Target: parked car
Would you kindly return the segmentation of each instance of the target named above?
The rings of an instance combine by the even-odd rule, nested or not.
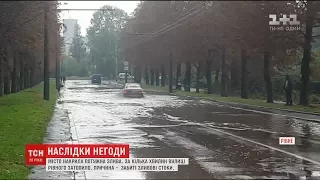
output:
[[[125,73],[119,73],[118,79],[121,80],[125,80]],[[127,75],[127,80],[133,80],[134,78],[135,77],[131,76],[128,72]]]
[[[100,74],[94,74],[92,77],[91,83],[94,84],[101,84],[101,79],[102,79]]]
[[[142,97],[144,96],[144,92],[140,85],[141,84],[133,83],[126,83],[124,88],[123,91],[123,95],[126,96],[135,96]]]

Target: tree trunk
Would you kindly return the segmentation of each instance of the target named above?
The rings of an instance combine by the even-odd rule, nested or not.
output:
[[[135,67],[133,74],[130,74],[134,76],[134,80],[133,78],[134,83],[138,83],[138,76],[137,78],[138,74],[137,71],[137,67]]]
[[[219,78],[220,68],[217,68],[215,72],[216,72],[215,79],[215,83],[219,83]]]
[[[179,77],[181,80],[181,63],[179,63],[177,64],[176,79],[176,88],[177,90],[181,90],[181,85],[179,85]]]
[[[166,77],[164,64],[162,64],[161,71],[161,86],[163,86],[164,88],[165,84]]]
[[[148,67],[146,67],[144,71],[145,75],[145,81],[148,86],[149,84],[149,76]]]
[[[30,87],[30,76],[29,78],[30,74],[29,69],[25,67],[24,70],[24,88],[26,89]]]
[[[170,56],[169,59],[170,57],[169,62],[169,93],[172,93],[173,92],[172,88],[172,84],[173,72],[172,73],[173,70],[172,65],[173,67],[172,62],[172,52],[170,52]]]
[[[16,64],[17,69],[16,74],[17,72],[16,76],[17,92],[20,92],[20,88],[21,84],[20,79],[20,70],[21,72],[20,67],[21,69],[20,64],[22,60],[21,59],[22,55],[21,57],[20,53],[16,53],[16,55],[17,59]]]
[[[17,62],[18,64],[16,52],[14,52],[13,68],[12,75],[11,73],[12,80],[11,89],[11,93],[16,93],[17,91],[18,82],[17,81],[18,77],[17,72],[18,72],[17,67]]]
[[[0,60],[0,97],[4,95],[4,80],[3,82],[4,78],[3,79],[4,72],[4,68],[2,64],[3,64],[1,58]]]
[[[238,68],[237,64],[235,60],[233,60],[231,66],[230,71],[231,69],[231,87],[232,91],[237,90],[239,86],[240,82],[239,84],[239,78],[240,74],[238,72]]]
[[[3,74],[1,67],[0,68],[0,97],[4,95],[4,87]]]
[[[137,70],[137,83],[141,83],[142,74],[141,69],[141,67],[139,66]]]
[[[11,90],[11,76],[10,78],[11,73],[10,72],[6,72],[4,76],[4,93],[5,95],[10,94]]]
[[[135,73],[134,78],[134,82],[137,83],[141,83],[141,71],[140,67],[137,66],[136,68],[135,66],[134,75]]]
[[[272,83],[270,75],[270,59],[269,54],[270,53],[266,52],[264,54],[264,79],[266,84],[267,98],[267,103],[273,103],[273,96]]]
[[[154,85],[155,76],[154,75],[154,69],[152,68],[150,69],[151,77],[151,85]]]
[[[208,94],[212,94],[212,73],[211,75],[212,71],[211,69],[213,54],[213,52],[210,48],[208,51],[208,58],[206,62],[206,74],[207,84]]]
[[[35,80],[36,84],[34,85],[36,85],[43,81],[43,72],[39,70],[36,69],[35,76],[36,82]]]
[[[20,90],[24,90],[25,88],[25,81],[24,83],[25,79],[25,72],[24,74],[25,70],[24,65],[24,61],[22,58],[20,61]]]
[[[156,76],[155,74],[156,82],[156,86],[159,86],[159,71],[157,67],[156,69],[156,73],[155,71]]]
[[[199,93],[200,85],[200,76],[201,68],[201,64],[202,63],[198,62],[197,69],[196,84],[196,93]]]
[[[300,102],[299,100],[300,105],[308,106],[309,104],[309,82],[310,72],[311,52],[312,30],[314,21],[312,16],[310,10],[312,4],[308,0],[307,7],[307,15],[306,28],[305,39],[305,43],[303,47],[304,52],[303,53],[303,57],[301,67],[301,78],[300,97]]]
[[[184,90],[190,92],[191,80],[191,64],[192,63],[188,62],[187,61],[186,66],[185,79]]]
[[[248,76],[247,63],[247,59],[245,50],[242,50],[241,53],[241,68],[242,72],[241,77],[241,98],[248,99]]]
[[[228,72],[226,62],[225,56],[226,52],[226,49],[223,49],[222,52],[221,71],[222,69],[221,87],[220,85],[221,91],[221,96],[223,97],[227,97],[227,92],[228,76]]]
[[[36,74],[38,74],[36,76],[37,80],[36,85],[41,84],[39,83],[43,82],[43,72],[38,70],[37,70]]]
[[[40,71],[36,69],[35,72],[35,78],[34,76],[35,81],[35,85],[39,84],[39,83],[41,80],[41,74],[43,73],[38,72]]]
[[[33,66],[30,70],[30,78],[29,76],[30,80],[29,78],[30,83],[30,87],[33,87],[36,83],[35,77],[36,73],[35,74],[35,69]]]
[[[35,68],[34,77],[33,76],[34,80],[35,84],[34,83],[35,86],[40,83],[41,79],[41,74],[43,73],[40,73],[40,71],[36,69]]]

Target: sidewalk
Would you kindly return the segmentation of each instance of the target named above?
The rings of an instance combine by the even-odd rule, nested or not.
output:
[[[217,102],[222,105],[229,106],[227,107],[248,110],[250,111],[263,113],[270,114],[274,114],[297,119],[320,123],[320,113],[316,113],[299,111],[289,109],[285,109],[272,107],[261,106],[257,105],[232,102],[222,100],[214,99],[216,98],[223,99],[223,98],[218,96],[218,95],[213,94],[213,95],[202,94],[200,89],[200,94],[196,94],[194,89],[191,90],[191,92],[177,91],[173,87],[174,92],[170,95],[181,96],[199,100],[205,100],[210,101]],[[148,87],[145,89],[149,90],[163,93],[166,92],[168,87],[162,87],[143,85]],[[286,107],[284,103],[280,101],[275,101],[276,106],[281,107],[281,106]],[[263,101],[260,101],[266,104],[264,105],[271,105],[269,104],[268,104]],[[247,101],[245,100],[243,99],[243,101]]]
[[[61,143],[72,144],[72,129],[70,120],[68,112],[65,108],[63,102],[64,93],[66,89],[67,88],[62,88],[60,93],[60,97],[58,97],[57,102],[55,106],[52,118],[51,118],[47,128],[46,129],[46,135],[44,138],[43,143]],[[47,172],[45,166],[34,166],[31,168],[31,172],[28,176],[28,180],[49,179],[74,179],[74,173],[72,172],[54,172],[56,171]]]

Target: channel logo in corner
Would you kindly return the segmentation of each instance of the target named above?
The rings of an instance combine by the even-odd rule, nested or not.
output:
[[[297,18],[297,14],[290,14],[289,16],[286,14],[282,14],[282,17],[277,17],[277,15],[275,14],[269,14],[269,20],[270,18],[269,25],[270,31],[295,31],[300,30],[300,22]],[[278,19],[280,20],[277,20]]]
[[[279,145],[295,145],[295,137],[279,137]]]

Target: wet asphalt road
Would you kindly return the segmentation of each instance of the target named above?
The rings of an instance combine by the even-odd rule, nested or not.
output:
[[[111,172],[101,173],[91,172],[74,174],[66,172],[61,173],[45,172],[44,167],[35,167],[30,175],[30,179],[60,178],[91,179],[221,179],[320,179],[320,124],[281,116],[274,114],[268,114],[257,112],[252,112],[242,109],[233,108],[209,101],[197,100],[166,95],[149,91],[144,98],[126,98],[122,96],[121,91],[122,86],[114,82],[106,81],[101,85],[91,85],[89,81],[73,81],[69,80],[62,91],[56,107],[54,116],[49,126],[45,143],[70,143],[70,136],[74,143],[130,143],[130,153],[131,158],[170,157],[177,157],[190,158],[190,166],[179,166],[179,172]],[[280,146],[278,137],[291,136],[296,138],[296,146]]]

